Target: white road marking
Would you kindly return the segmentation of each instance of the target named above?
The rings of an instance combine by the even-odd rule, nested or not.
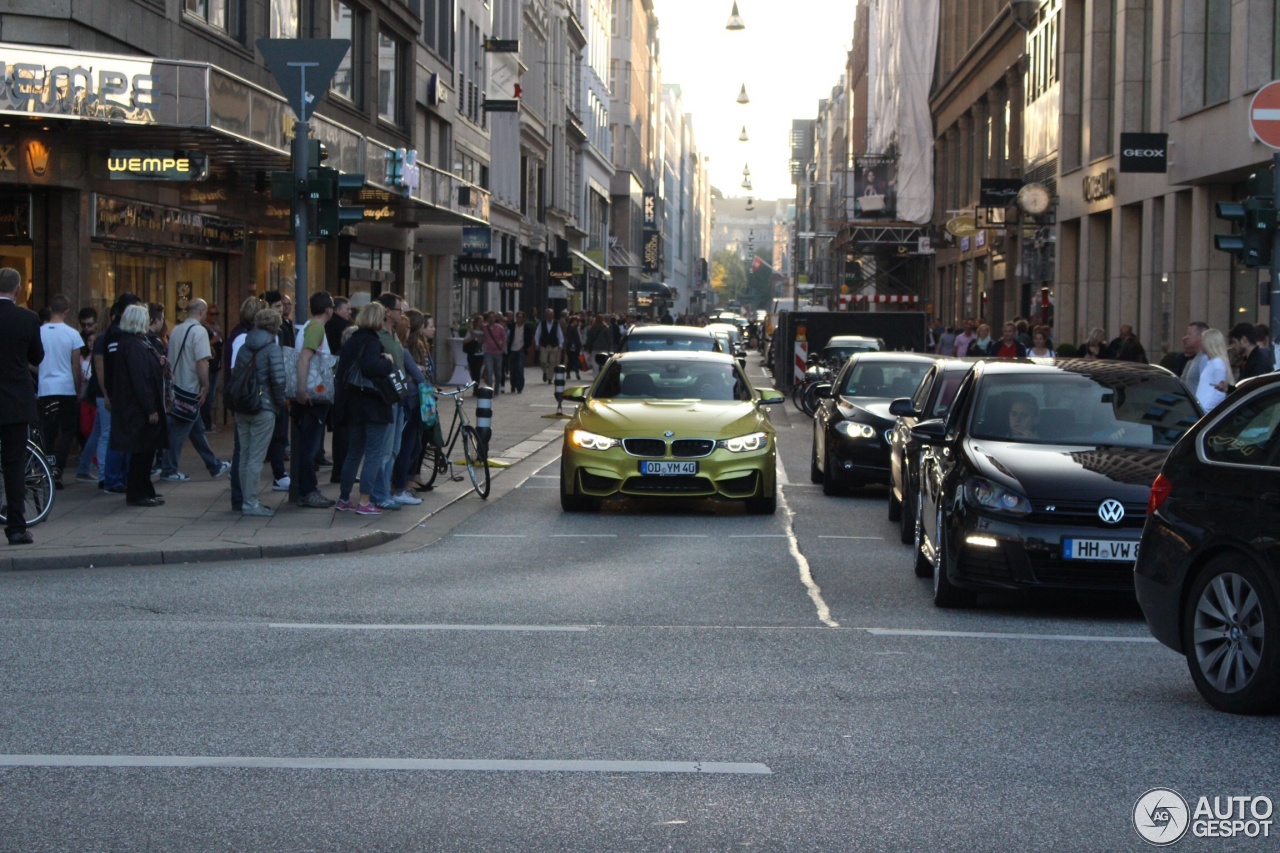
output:
[[[885,537],[881,536],[865,536],[843,535],[819,535],[817,539],[862,540],[872,540],[883,541]]]
[[[800,579],[816,609],[818,618],[826,627],[838,628],[840,624],[831,617],[829,608],[822,596],[821,590],[814,580],[807,560],[801,552],[794,529],[794,513],[785,499],[785,493],[779,490],[778,499],[787,515],[786,526],[786,533],[790,553],[798,565]]]
[[[778,485],[785,486],[791,486],[792,484],[788,477],[780,455],[776,457],[776,478]]]
[[[639,538],[708,538],[708,534],[639,534]]]
[[[450,535],[455,538],[527,538],[527,534],[481,534],[459,533],[455,533]]]
[[[1034,640],[1043,640],[1085,642],[1147,643],[1157,642],[1153,637],[1078,635],[1022,633],[974,632],[909,629],[862,628],[868,633],[879,636],[902,636],[925,637]]]
[[[550,534],[549,538],[617,538],[617,534]]]
[[[786,538],[786,534],[732,534],[728,537],[732,539],[737,538]]]
[[[766,764],[741,762],[564,760],[406,759],[384,758],[220,756],[183,756],[15,754],[0,756],[0,767],[85,768],[221,768],[321,770],[531,772],[683,773],[688,774],[735,774],[772,775]]]
[[[307,630],[380,631],[487,631],[510,632],[588,632],[588,627],[576,626],[502,625],[464,624],[393,624],[331,623],[268,623],[268,628],[279,629]]]

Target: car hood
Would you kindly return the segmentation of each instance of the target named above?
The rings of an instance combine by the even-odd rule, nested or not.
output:
[[[894,422],[896,417],[889,413],[889,407],[892,402],[892,399],[877,398],[840,396],[838,404],[842,414],[846,419],[867,422],[865,415],[869,415],[873,418],[888,422]]]
[[[587,402],[578,412],[578,421],[581,428],[613,437],[624,437],[638,435],[658,435],[669,430],[677,437],[696,437],[719,438],[730,437],[766,428],[768,422],[752,402],[721,402],[686,400],[593,400]]]
[[[1104,446],[1032,445],[985,439],[968,439],[965,449],[979,472],[995,481],[1015,487],[1030,499],[1089,500],[1110,497],[1129,502],[1144,502],[1167,454],[1167,449],[1121,448]]]

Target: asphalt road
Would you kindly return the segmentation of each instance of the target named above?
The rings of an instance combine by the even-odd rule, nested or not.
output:
[[[495,478],[492,499],[461,501],[391,549],[310,560],[21,573],[0,576],[0,843],[2,851],[119,850],[823,850],[1146,850],[1131,821],[1134,804],[1148,789],[1167,785],[1185,796],[1280,795],[1276,718],[1238,718],[1216,713],[1200,700],[1179,657],[1152,642],[1131,601],[987,599],[971,611],[937,611],[886,515],[883,489],[832,499],[808,483],[809,422],[787,406],[775,411],[787,484],[777,516],[762,518],[707,504],[607,506],[598,516],[560,513],[555,445]],[[1273,839],[1199,839],[1187,836],[1176,850],[1275,850]]]

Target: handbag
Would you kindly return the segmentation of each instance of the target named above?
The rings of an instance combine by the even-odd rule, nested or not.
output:
[[[394,404],[410,394],[410,382],[406,373],[399,367],[386,376],[373,378],[373,382],[385,403]]]
[[[306,382],[306,389],[310,403],[333,403],[334,399],[335,372],[338,358],[329,353],[314,352],[309,363]],[[286,378],[286,386],[291,397],[297,387],[297,367],[301,354],[296,348],[282,348]]]
[[[176,419],[186,422],[193,422],[200,414],[200,405],[199,392],[194,392],[184,389],[175,382],[172,386],[172,393],[169,408],[169,414]],[[190,335],[190,328],[183,340],[173,361],[174,366],[180,362],[180,356]]]
[[[438,421],[438,403],[436,391],[433,386],[428,383],[419,385],[419,411],[422,423],[427,429],[436,425]]]

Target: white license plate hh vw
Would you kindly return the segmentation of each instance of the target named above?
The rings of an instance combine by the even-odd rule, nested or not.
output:
[[[1127,541],[1067,538],[1063,540],[1063,559],[1103,561],[1136,561],[1139,545],[1139,541]]]
[[[647,475],[670,476],[685,476],[698,474],[698,463],[694,461],[682,462],[673,462],[643,461],[639,463],[641,473]]]

